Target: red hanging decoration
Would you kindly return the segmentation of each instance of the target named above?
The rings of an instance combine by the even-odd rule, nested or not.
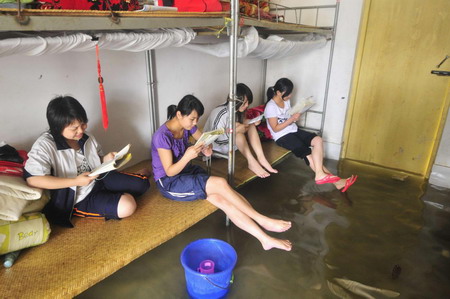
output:
[[[101,68],[99,56],[99,48],[97,43],[96,48],[97,67],[98,75],[99,89],[101,106],[102,110],[102,118],[103,126],[105,130],[108,128],[109,121],[108,120],[108,115],[107,110],[105,93],[103,85],[103,78],[101,75]]]

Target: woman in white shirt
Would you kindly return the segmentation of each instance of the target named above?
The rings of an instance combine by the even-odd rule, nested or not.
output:
[[[264,155],[260,139],[256,127],[260,122],[249,124],[246,123],[245,112],[253,100],[253,94],[249,87],[242,83],[236,85],[236,95],[238,99],[236,105],[236,147],[243,155],[247,160],[248,164],[248,168],[258,176],[262,178],[270,176],[270,173],[277,173],[278,171],[272,167]],[[213,109],[210,114],[205,124],[204,131],[209,131],[221,128],[228,128],[229,117],[228,106],[228,100],[227,102]],[[225,154],[228,152],[229,134],[227,133],[222,135],[213,142],[213,150],[220,153]],[[256,159],[253,155],[250,146],[256,154]]]
[[[333,174],[323,166],[323,142],[322,138],[314,133],[302,130],[295,124],[300,117],[300,113],[296,113],[291,116],[288,112],[291,106],[290,101],[294,87],[292,81],[286,78],[282,78],[277,81],[275,85],[267,90],[267,96],[268,100],[264,114],[268,123],[268,127],[273,138],[278,145],[292,151],[298,157],[304,159],[315,173],[315,180],[316,184],[323,184],[332,183],[344,193],[356,180],[358,176],[352,176],[344,180]]]

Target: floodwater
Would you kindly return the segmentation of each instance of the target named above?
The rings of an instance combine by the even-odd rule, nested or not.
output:
[[[312,172],[303,162],[291,155],[275,167],[281,172],[266,179],[256,179],[239,190],[257,210],[272,217],[293,221],[293,227],[287,232],[270,234],[292,240],[294,250],[287,252],[275,249],[264,251],[256,239],[232,225],[226,228],[224,212],[217,211],[183,233],[146,254],[81,294],[76,298],[188,298],[183,268],[180,262],[180,255],[184,247],[191,242],[203,238],[214,238],[221,239],[231,244],[237,252],[238,259],[234,272],[234,280],[227,298],[450,298],[450,190],[437,188],[423,182],[420,178],[353,162],[326,161],[326,165],[331,170],[337,171],[343,177],[356,173],[359,179],[344,195],[331,185],[314,185]]]

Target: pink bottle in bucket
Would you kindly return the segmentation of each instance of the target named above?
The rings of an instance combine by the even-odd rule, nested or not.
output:
[[[201,262],[197,271],[203,274],[213,274],[214,272],[214,267],[215,265],[213,261],[211,260],[205,260]]]

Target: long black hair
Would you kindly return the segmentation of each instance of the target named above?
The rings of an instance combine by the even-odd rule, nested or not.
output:
[[[198,113],[198,117],[202,116],[204,112],[204,107],[200,100],[194,96],[192,95],[187,95],[182,98],[178,104],[179,105],[170,105],[167,109],[167,119],[169,120],[175,117],[177,111],[179,111],[183,116],[190,115],[194,110]]]
[[[57,142],[64,142],[64,138],[62,135],[63,130],[72,123],[77,120],[83,124],[87,124],[88,120],[85,109],[82,106],[76,99],[70,96],[58,96],[50,101],[47,107],[46,115],[49,126],[49,131],[53,137]]]
[[[242,83],[238,83],[236,86],[236,99],[237,97],[236,105],[235,110],[236,108],[236,121],[242,124],[245,118],[245,112],[240,112],[239,109],[243,104],[246,96],[249,106],[253,101],[253,94],[251,90],[246,84]],[[227,99],[227,101],[223,104],[222,105],[224,106],[228,104],[229,99]]]
[[[291,80],[287,78],[280,78],[273,87],[269,87],[267,91],[267,102],[269,101],[273,98],[277,91],[279,91],[283,94],[283,98],[289,96],[292,92],[294,86]]]

